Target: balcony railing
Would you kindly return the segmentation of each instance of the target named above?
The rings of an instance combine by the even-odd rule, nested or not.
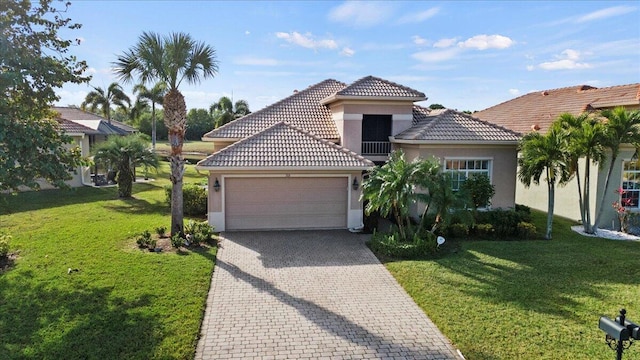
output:
[[[388,155],[391,151],[391,143],[388,141],[362,141],[362,148],[361,155]]]

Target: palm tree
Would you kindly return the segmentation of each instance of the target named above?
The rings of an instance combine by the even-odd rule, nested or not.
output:
[[[585,232],[592,233],[590,201],[591,197],[590,190],[590,176],[591,164],[599,164],[601,167],[607,157],[603,143],[605,139],[605,127],[597,118],[592,116],[588,113],[584,113],[578,116],[575,116],[569,113],[563,113],[554,122],[553,126],[559,127],[558,131],[566,131],[569,140],[568,147],[568,151],[570,167],[570,172],[575,176],[578,189],[579,203],[581,218]],[[579,160],[584,158],[584,183],[581,187],[581,179],[579,165]]]
[[[161,82],[167,85],[168,91],[163,97],[164,121],[168,129],[168,134],[171,151],[170,155],[172,191],[171,202],[171,234],[183,234],[183,194],[182,190],[185,159],[182,155],[186,120],[186,106],[183,95],[178,89],[183,81],[192,84],[197,84],[203,79],[215,76],[218,70],[218,65],[214,48],[201,42],[196,42],[189,34],[181,33],[173,33],[167,36],[161,36],[152,32],[144,32],[139,38],[137,44],[119,56],[114,64],[116,73],[126,82],[131,82],[135,76],[142,84],[148,84],[154,82]]]
[[[546,135],[535,132],[528,133],[521,140],[519,146],[520,157],[518,159],[519,168],[518,173],[519,180],[528,188],[532,182],[537,185],[543,173],[546,175],[546,180],[548,191],[548,201],[547,226],[545,238],[550,240],[551,238],[556,183],[563,184],[569,180],[570,176],[570,161],[567,157],[568,150],[567,133],[556,127],[552,127]]]
[[[217,128],[240,117],[250,114],[248,102],[244,100],[239,100],[234,103],[232,101],[229,97],[224,96],[219,99],[219,101],[212,104],[209,109],[210,113],[214,118],[215,124],[214,126]]]
[[[118,186],[118,193],[120,198],[127,198],[131,197],[132,191],[132,185],[134,178],[134,170],[136,166],[141,166],[157,168],[158,164],[158,160],[154,153],[148,149],[148,143],[138,135],[131,135],[127,136],[117,136],[109,137],[107,141],[101,143],[96,147],[95,152],[94,161],[116,169],[116,179]]]
[[[134,94],[138,94],[138,98],[147,100],[151,102],[152,108],[152,148],[155,153],[157,133],[156,135],[156,123],[155,108],[156,104],[163,105],[163,98],[166,93],[166,84],[162,82],[158,82],[150,89],[146,88],[144,84],[140,84],[136,85],[133,89]]]
[[[103,88],[91,86],[95,89],[87,94],[84,101],[80,106],[84,111],[89,106],[90,111],[95,113],[99,108],[104,117],[106,117],[110,125],[111,122],[111,106],[114,105],[126,111],[131,102],[129,97],[124,92],[121,86],[117,82],[112,82],[105,91]]]
[[[630,144],[637,149],[640,147],[640,110],[628,111],[623,107],[618,107],[614,109],[608,109],[601,111],[601,115],[608,120],[605,123],[605,145],[611,152],[611,158],[605,181],[604,190],[601,196],[597,214],[592,228],[592,232],[597,232],[599,224],[604,208],[604,202],[609,189],[611,175],[612,175],[620,149],[623,144]]]

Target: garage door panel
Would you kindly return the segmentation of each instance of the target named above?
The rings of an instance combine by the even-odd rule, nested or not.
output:
[[[225,227],[230,230],[269,229],[326,228],[346,228],[348,183],[347,177],[301,178],[290,178],[226,178],[225,183],[225,206],[226,222]]]

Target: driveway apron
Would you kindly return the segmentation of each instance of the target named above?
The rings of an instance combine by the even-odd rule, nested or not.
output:
[[[339,230],[326,231],[238,232],[224,233],[218,253],[195,359],[299,359],[461,359],[457,351],[364,244],[367,236]]]

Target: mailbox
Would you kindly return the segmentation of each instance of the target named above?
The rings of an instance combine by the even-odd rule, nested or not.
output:
[[[629,335],[632,339],[636,340],[640,340],[640,325],[634,323],[630,321],[625,319],[624,322],[624,326],[628,329]],[[614,320],[618,323],[620,323],[620,316],[619,316]]]
[[[630,336],[628,328],[613,320],[609,318],[602,316],[604,317],[600,317],[599,324],[599,328],[612,338],[618,341],[624,341],[629,340]]]

